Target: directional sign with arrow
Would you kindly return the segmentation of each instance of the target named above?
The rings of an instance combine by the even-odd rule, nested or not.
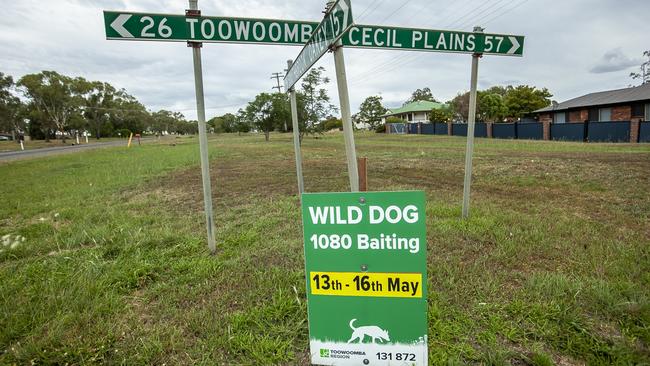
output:
[[[104,12],[106,35],[110,40],[191,41],[229,43],[250,43],[276,45],[306,45],[319,24],[315,22],[249,18],[218,17],[187,17],[183,15],[159,14],[148,14],[128,12],[109,12]],[[510,56],[523,56],[524,36],[496,34],[475,34],[467,32],[366,25],[354,25],[340,38],[344,47],[401,50],[466,53],[479,53]],[[349,3],[344,3],[339,7],[342,11],[341,24],[350,24]]]

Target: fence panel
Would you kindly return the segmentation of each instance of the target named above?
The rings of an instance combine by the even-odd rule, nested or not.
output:
[[[406,132],[406,127],[404,123],[391,123],[390,125],[389,123],[390,129],[390,133],[393,134],[405,134]]]
[[[466,124],[458,124],[454,123],[453,125],[452,123],[452,135],[455,136],[467,136],[468,125]]]
[[[588,126],[588,142],[630,142],[630,132],[631,130],[629,121],[617,121],[615,122],[590,122]]]
[[[482,122],[478,122],[475,125],[474,137],[487,137],[487,124]]]
[[[578,123],[571,123],[555,124],[551,124],[551,140],[577,141],[584,141],[585,137],[585,124],[582,122]]]
[[[437,122],[435,123],[434,124],[434,133],[437,135],[447,135],[448,133],[448,127],[447,123],[443,123]]]
[[[408,134],[417,134],[418,132],[418,124],[416,123],[409,123],[408,126]]]
[[[493,138],[512,139],[517,139],[517,128],[516,123],[496,123],[492,125],[493,130],[492,134]]]
[[[639,138],[639,142],[650,142],[650,121],[645,121],[647,122],[640,122]]]
[[[423,123],[421,126],[421,133],[424,134],[432,135],[435,133],[434,128],[434,124],[430,123]]]
[[[517,126],[517,133],[518,139],[543,140],[543,123],[531,122],[533,123],[527,122],[525,123],[519,123]]]

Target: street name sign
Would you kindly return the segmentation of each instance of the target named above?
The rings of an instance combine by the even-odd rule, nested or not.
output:
[[[511,35],[478,33],[442,30],[433,30],[408,28],[377,26],[358,25],[352,27],[342,39],[343,46],[359,48],[425,51],[462,53],[479,53],[497,55],[522,56],[523,52],[524,37]]]
[[[112,40],[128,40],[216,42],[221,43],[246,43],[276,45],[305,45],[311,38],[319,24],[315,22],[251,18],[193,16],[110,11],[104,11],[106,38]],[[524,37],[515,35],[479,33],[366,25],[353,25],[340,39],[345,47],[360,48],[465,53],[479,53],[495,55],[523,56]],[[352,21],[351,12],[348,21]]]
[[[315,28],[319,23],[309,22],[250,18],[216,17],[191,16],[164,14],[151,14],[127,12],[104,11],[105,30],[107,39],[112,40],[127,40],[215,42],[226,43],[246,43],[292,45],[303,45],[309,41]]]
[[[311,37],[293,63],[287,72],[284,80],[285,90],[289,90],[309,69],[315,63],[336,43],[353,24],[353,19],[350,0],[337,0],[326,13],[324,19],[318,26]]]
[[[399,192],[309,193],[302,194],[302,208],[311,363],[321,365],[427,365],[427,296],[425,194],[421,191]]]

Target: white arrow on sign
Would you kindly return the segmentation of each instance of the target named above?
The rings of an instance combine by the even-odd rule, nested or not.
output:
[[[511,54],[512,54],[517,51],[520,47],[520,45],[516,38],[511,36],[509,37],[508,37],[512,44],[512,45],[511,49],[506,53]]]
[[[128,38],[134,38],[134,37],[129,31],[124,28],[124,24],[130,19],[132,15],[128,14],[120,14],[110,25],[121,37]]]
[[[348,5],[346,1],[344,0],[343,0],[339,2],[339,6],[344,13],[343,22],[343,28],[346,28],[348,24],[349,10],[350,10]]]

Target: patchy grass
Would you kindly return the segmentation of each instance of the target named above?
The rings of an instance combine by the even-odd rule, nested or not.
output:
[[[219,251],[215,257],[206,253],[197,139],[141,146],[133,149],[113,148],[1,165],[0,236],[26,237],[13,247],[0,247],[0,363],[35,364],[226,364],[233,365],[308,364],[308,342],[301,233],[292,146],[289,135],[273,135],[270,143],[255,135],[212,137],[210,152]],[[373,190],[425,189],[427,195],[430,363],[434,364],[526,364],[531,365],[642,364],[650,362],[650,145],[593,144],[477,139],[470,220],[459,221],[465,139],[453,137],[358,134],[358,154],[369,158],[369,187]],[[345,191],[348,183],[342,136],[330,135],[317,139],[307,138],[303,145],[306,187],[308,191]]]

